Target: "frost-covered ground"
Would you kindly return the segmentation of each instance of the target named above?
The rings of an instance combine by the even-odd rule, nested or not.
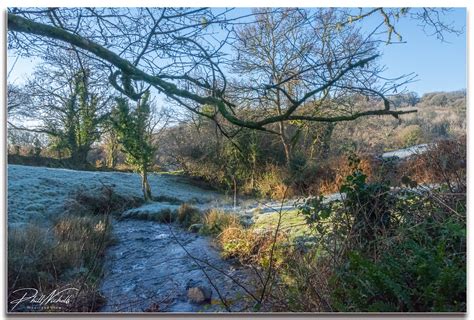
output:
[[[134,173],[81,171],[66,169],[13,165],[8,165],[8,220],[9,226],[19,226],[27,222],[44,223],[63,212],[66,200],[76,191],[80,189],[94,189],[104,184],[111,186],[119,195],[142,197],[140,177]],[[189,184],[189,180],[183,177],[166,174],[150,174],[149,181],[154,196],[165,196],[177,198],[183,202],[189,202],[202,209],[214,207],[223,209],[227,211],[234,211],[250,217],[257,213],[270,213],[280,209],[281,203],[277,201],[258,201],[254,199],[243,200],[239,199],[237,208],[233,207],[231,198],[220,193],[203,189]],[[152,202],[124,213],[124,217],[133,212],[153,213],[165,208],[176,209],[180,206],[163,202]],[[294,201],[284,202],[283,210],[294,210]]]
[[[17,225],[31,220],[44,221],[51,217],[61,213],[65,201],[71,193],[81,188],[93,188],[98,187],[103,183],[112,186],[116,192],[122,195],[141,197],[140,177],[133,173],[80,171],[63,169],[14,165],[8,165],[8,219],[9,225]],[[269,213],[280,209],[281,203],[277,202],[265,202],[253,200],[240,201],[237,208],[233,208],[230,199],[219,193],[206,190],[190,185],[182,177],[164,174],[150,174],[149,181],[154,195],[175,197],[185,202],[190,202],[202,208],[211,207],[219,207],[231,211],[235,210],[242,214],[251,215],[256,212]],[[425,152],[430,145],[422,144],[407,148],[384,153],[383,158],[397,157],[401,159]],[[155,203],[143,207],[138,210],[151,211],[157,211],[167,204]],[[283,210],[290,210],[294,208],[294,203],[290,201],[284,204]]]
[[[154,305],[159,305],[161,311],[175,312],[206,311],[224,311],[215,288],[227,299],[235,301],[229,308],[237,312],[243,307],[242,288],[221,272],[227,273],[244,285],[250,278],[247,270],[243,267],[221,259],[218,250],[214,248],[208,238],[188,232],[176,226],[149,221],[131,220],[118,221],[113,220],[113,232],[117,242],[107,249],[104,268],[104,276],[101,283],[101,291],[107,302],[101,311],[116,312],[140,312]],[[111,186],[120,195],[141,197],[140,177],[136,174],[112,172],[94,172],[13,165],[8,165],[8,215],[9,227],[22,227],[23,222],[46,223],[54,216],[62,213],[64,204],[73,191],[83,188],[93,190],[103,184]],[[185,202],[189,202],[203,209],[216,206],[228,206],[224,195],[189,185],[185,178],[163,174],[159,175],[151,174],[149,180],[154,195],[173,197]],[[187,287],[196,285],[209,287],[212,292],[212,304],[197,305],[190,302],[187,297]],[[163,202],[153,202],[131,210],[154,213],[166,208],[177,209],[179,205]],[[213,287],[206,278],[211,278]],[[186,251],[192,254],[193,259]]]
[[[419,144],[421,145],[417,145],[407,148],[384,153],[382,155],[383,158],[387,158],[396,157],[400,159],[403,159],[409,157],[413,155],[420,154],[425,152],[428,150],[429,146],[428,144]]]
[[[65,169],[12,165],[8,165],[8,223],[12,226],[35,220],[39,222],[47,220],[53,216],[61,213],[65,202],[71,193],[81,188],[92,189],[98,187],[103,183],[112,186],[117,193],[126,196],[142,197],[140,179],[137,174],[132,173],[80,171]],[[201,203],[223,202],[225,198],[220,194],[192,186],[186,183],[186,180],[177,176],[162,174],[151,174],[149,180],[154,196],[161,195],[179,198],[180,200]]]

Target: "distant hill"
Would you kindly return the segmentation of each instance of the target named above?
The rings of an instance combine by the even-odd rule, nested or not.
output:
[[[373,117],[356,119],[356,121],[337,124],[332,136],[331,147],[334,151],[352,148],[362,151],[369,151],[378,152],[403,148],[422,143],[429,143],[438,139],[453,138],[466,134],[466,90],[459,90],[450,92],[438,92],[426,93],[420,97],[413,93],[400,94],[390,98],[393,107],[399,109],[409,108],[418,109],[416,113],[404,115],[398,120],[392,117],[384,116],[375,118]]]

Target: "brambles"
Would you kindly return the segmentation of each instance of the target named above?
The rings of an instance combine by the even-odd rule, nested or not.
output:
[[[466,306],[465,287],[466,276],[465,263],[466,253],[465,212],[465,195],[446,193],[444,187],[424,193],[408,190],[394,193],[384,184],[367,182],[366,177],[357,168],[346,180],[340,191],[346,195],[342,200],[327,204],[320,198],[309,201],[301,209],[314,229],[317,238],[316,247],[312,249],[331,267],[329,287],[325,298],[334,310],[343,311],[368,311],[373,312],[396,311],[465,311]],[[454,167],[450,169],[462,177],[462,173]],[[312,297],[319,302],[321,297]]]
[[[349,252],[347,263],[339,268],[333,278],[333,288],[332,299],[334,307],[341,311],[410,312],[464,312],[466,308],[465,229],[463,220],[447,219],[440,221],[433,221],[430,218],[408,231],[409,225],[401,226],[397,231],[398,239],[391,244],[387,244],[384,251],[377,256],[370,255],[360,250]]]

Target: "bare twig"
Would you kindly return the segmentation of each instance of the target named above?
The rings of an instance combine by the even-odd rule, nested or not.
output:
[[[215,290],[221,302],[224,306],[227,311],[230,312],[232,311],[230,307],[227,303],[225,299],[222,295],[220,291],[209,276],[208,274],[203,267],[199,264],[198,259],[197,259],[192,255],[189,252],[185,247],[178,239],[174,233],[172,229],[171,225],[169,225],[169,229],[172,236],[175,241],[196,264],[200,269],[208,280],[211,285]]]

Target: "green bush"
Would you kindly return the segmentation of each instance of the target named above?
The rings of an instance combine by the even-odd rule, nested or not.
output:
[[[401,130],[398,134],[398,137],[400,142],[400,146],[403,147],[408,147],[419,144],[423,142],[423,132],[422,128],[418,125],[409,125]]]
[[[466,265],[464,248],[465,238],[465,230],[463,225],[451,218],[441,223],[434,221],[421,223],[415,231],[405,232],[403,239],[383,252],[381,256],[375,259],[361,250],[351,252],[347,263],[337,272],[333,279],[334,290],[332,299],[334,305],[339,311],[378,312],[461,312],[466,311]]]
[[[291,197],[291,191],[288,187],[285,180],[287,176],[287,173],[285,168],[280,167],[272,165],[265,168],[264,173],[257,179],[255,188],[259,196],[265,198],[270,198],[279,200],[285,198]]]
[[[422,194],[406,190],[395,195],[384,183],[367,183],[366,178],[357,168],[356,162],[356,169],[346,179],[340,190],[346,195],[342,200],[326,203],[322,197],[308,201],[300,209],[313,229],[318,240],[314,252],[331,264],[327,269],[331,270],[327,300],[334,311],[354,312],[464,312],[466,308],[466,223],[465,194],[445,193],[445,188]]]

